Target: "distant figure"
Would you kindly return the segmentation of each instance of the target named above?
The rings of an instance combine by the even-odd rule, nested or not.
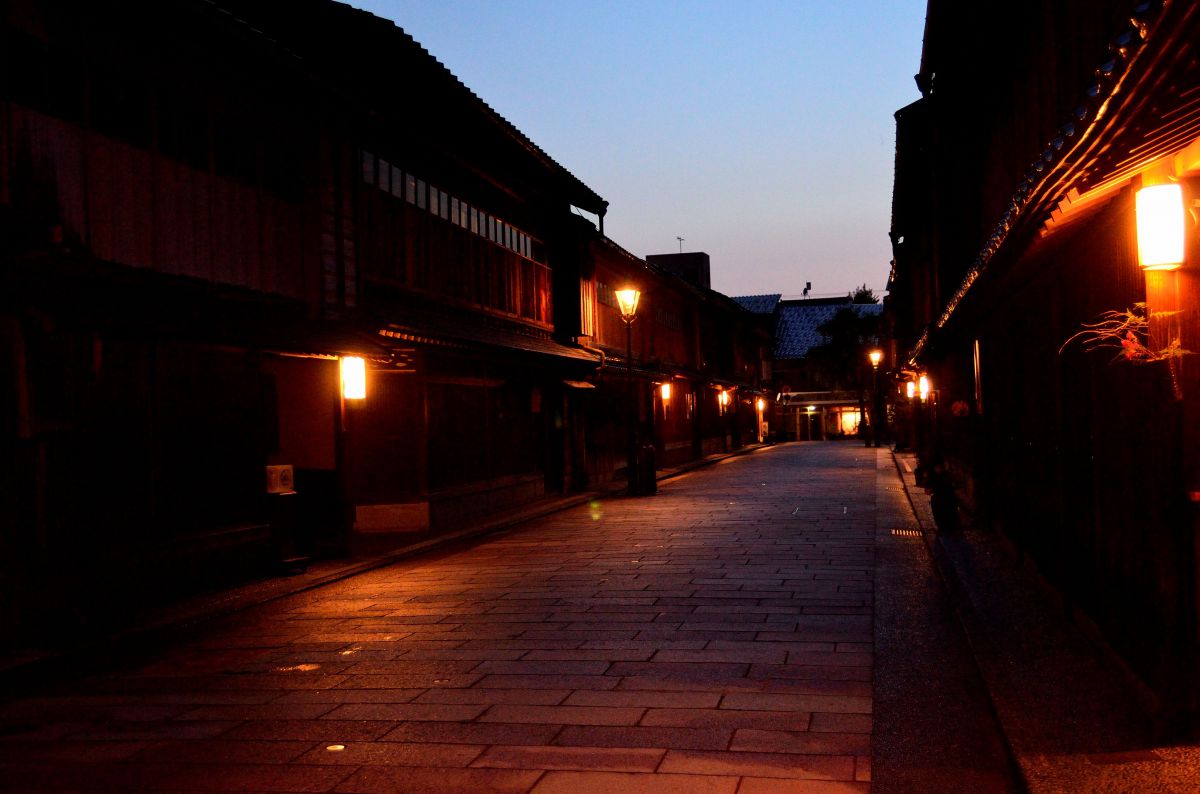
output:
[[[931,508],[939,533],[958,533],[961,529],[958,512],[958,503],[951,476],[943,462],[938,461],[933,464],[927,476],[925,488],[931,495]]]

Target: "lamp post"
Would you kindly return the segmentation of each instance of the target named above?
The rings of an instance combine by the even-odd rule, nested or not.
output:
[[[873,369],[872,404],[871,423],[872,438],[868,440],[867,445],[878,447],[882,436],[881,415],[882,402],[878,382],[878,370],[883,354],[880,349],[873,349],[867,355]]]
[[[622,318],[626,325],[627,333],[627,354],[626,358],[627,368],[626,390],[627,426],[627,493],[631,495],[638,491],[636,468],[636,407],[633,386],[632,347],[632,324],[636,318],[637,308],[641,292],[631,286],[615,292]]]

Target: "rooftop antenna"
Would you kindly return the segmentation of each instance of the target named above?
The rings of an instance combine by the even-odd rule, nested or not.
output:
[[[811,282],[806,282],[803,292],[803,298],[807,298],[810,292],[811,288]]]
[[[676,237],[676,238],[679,244],[679,252],[682,253],[682,243],[686,239],[679,236]]]

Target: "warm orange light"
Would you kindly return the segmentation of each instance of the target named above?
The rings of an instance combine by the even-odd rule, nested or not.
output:
[[[906,394],[907,398],[911,400],[915,396],[916,390],[916,382],[909,380],[905,385]]]
[[[1163,270],[1179,268],[1185,257],[1185,214],[1182,190],[1179,184],[1161,184],[1143,188],[1137,192],[1135,203],[1139,261],[1143,268],[1151,270]]]
[[[729,392],[725,391],[720,391],[718,397],[719,404],[723,406],[728,406],[730,401],[730,397]]]
[[[857,411],[845,411],[840,414],[839,421],[840,429],[845,435],[850,435],[858,431],[859,425],[861,421],[861,414]]]
[[[366,387],[365,360],[360,357],[349,356],[340,358],[342,390],[343,397],[348,400],[357,400],[364,399],[366,395]]]
[[[640,291],[635,288],[627,287],[615,292],[622,318],[631,323],[636,314],[640,296]]]
[[[882,359],[883,354],[881,350],[876,349],[869,352],[868,357],[874,369],[878,367]]]
[[[672,391],[670,382],[666,382],[661,385],[660,389],[661,395],[661,399],[665,402],[671,400],[671,393]]]
[[[761,412],[765,410],[766,404],[764,399],[758,398],[756,402],[757,411]]]
[[[927,400],[931,390],[931,385],[927,375],[920,375],[918,382],[918,389],[921,401],[923,402]]]

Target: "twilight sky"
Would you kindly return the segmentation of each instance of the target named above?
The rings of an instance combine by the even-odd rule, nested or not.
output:
[[[348,0],[352,4],[398,23],[483,99],[555,159],[610,203],[604,231],[620,245],[639,256],[680,250],[705,251],[711,255],[713,288],[730,295],[780,292],[798,296],[810,280],[814,295],[846,293],[864,282],[882,296],[891,256],[888,238],[894,146],[894,111],[919,97],[912,78],[919,66],[926,0],[691,0]]]

